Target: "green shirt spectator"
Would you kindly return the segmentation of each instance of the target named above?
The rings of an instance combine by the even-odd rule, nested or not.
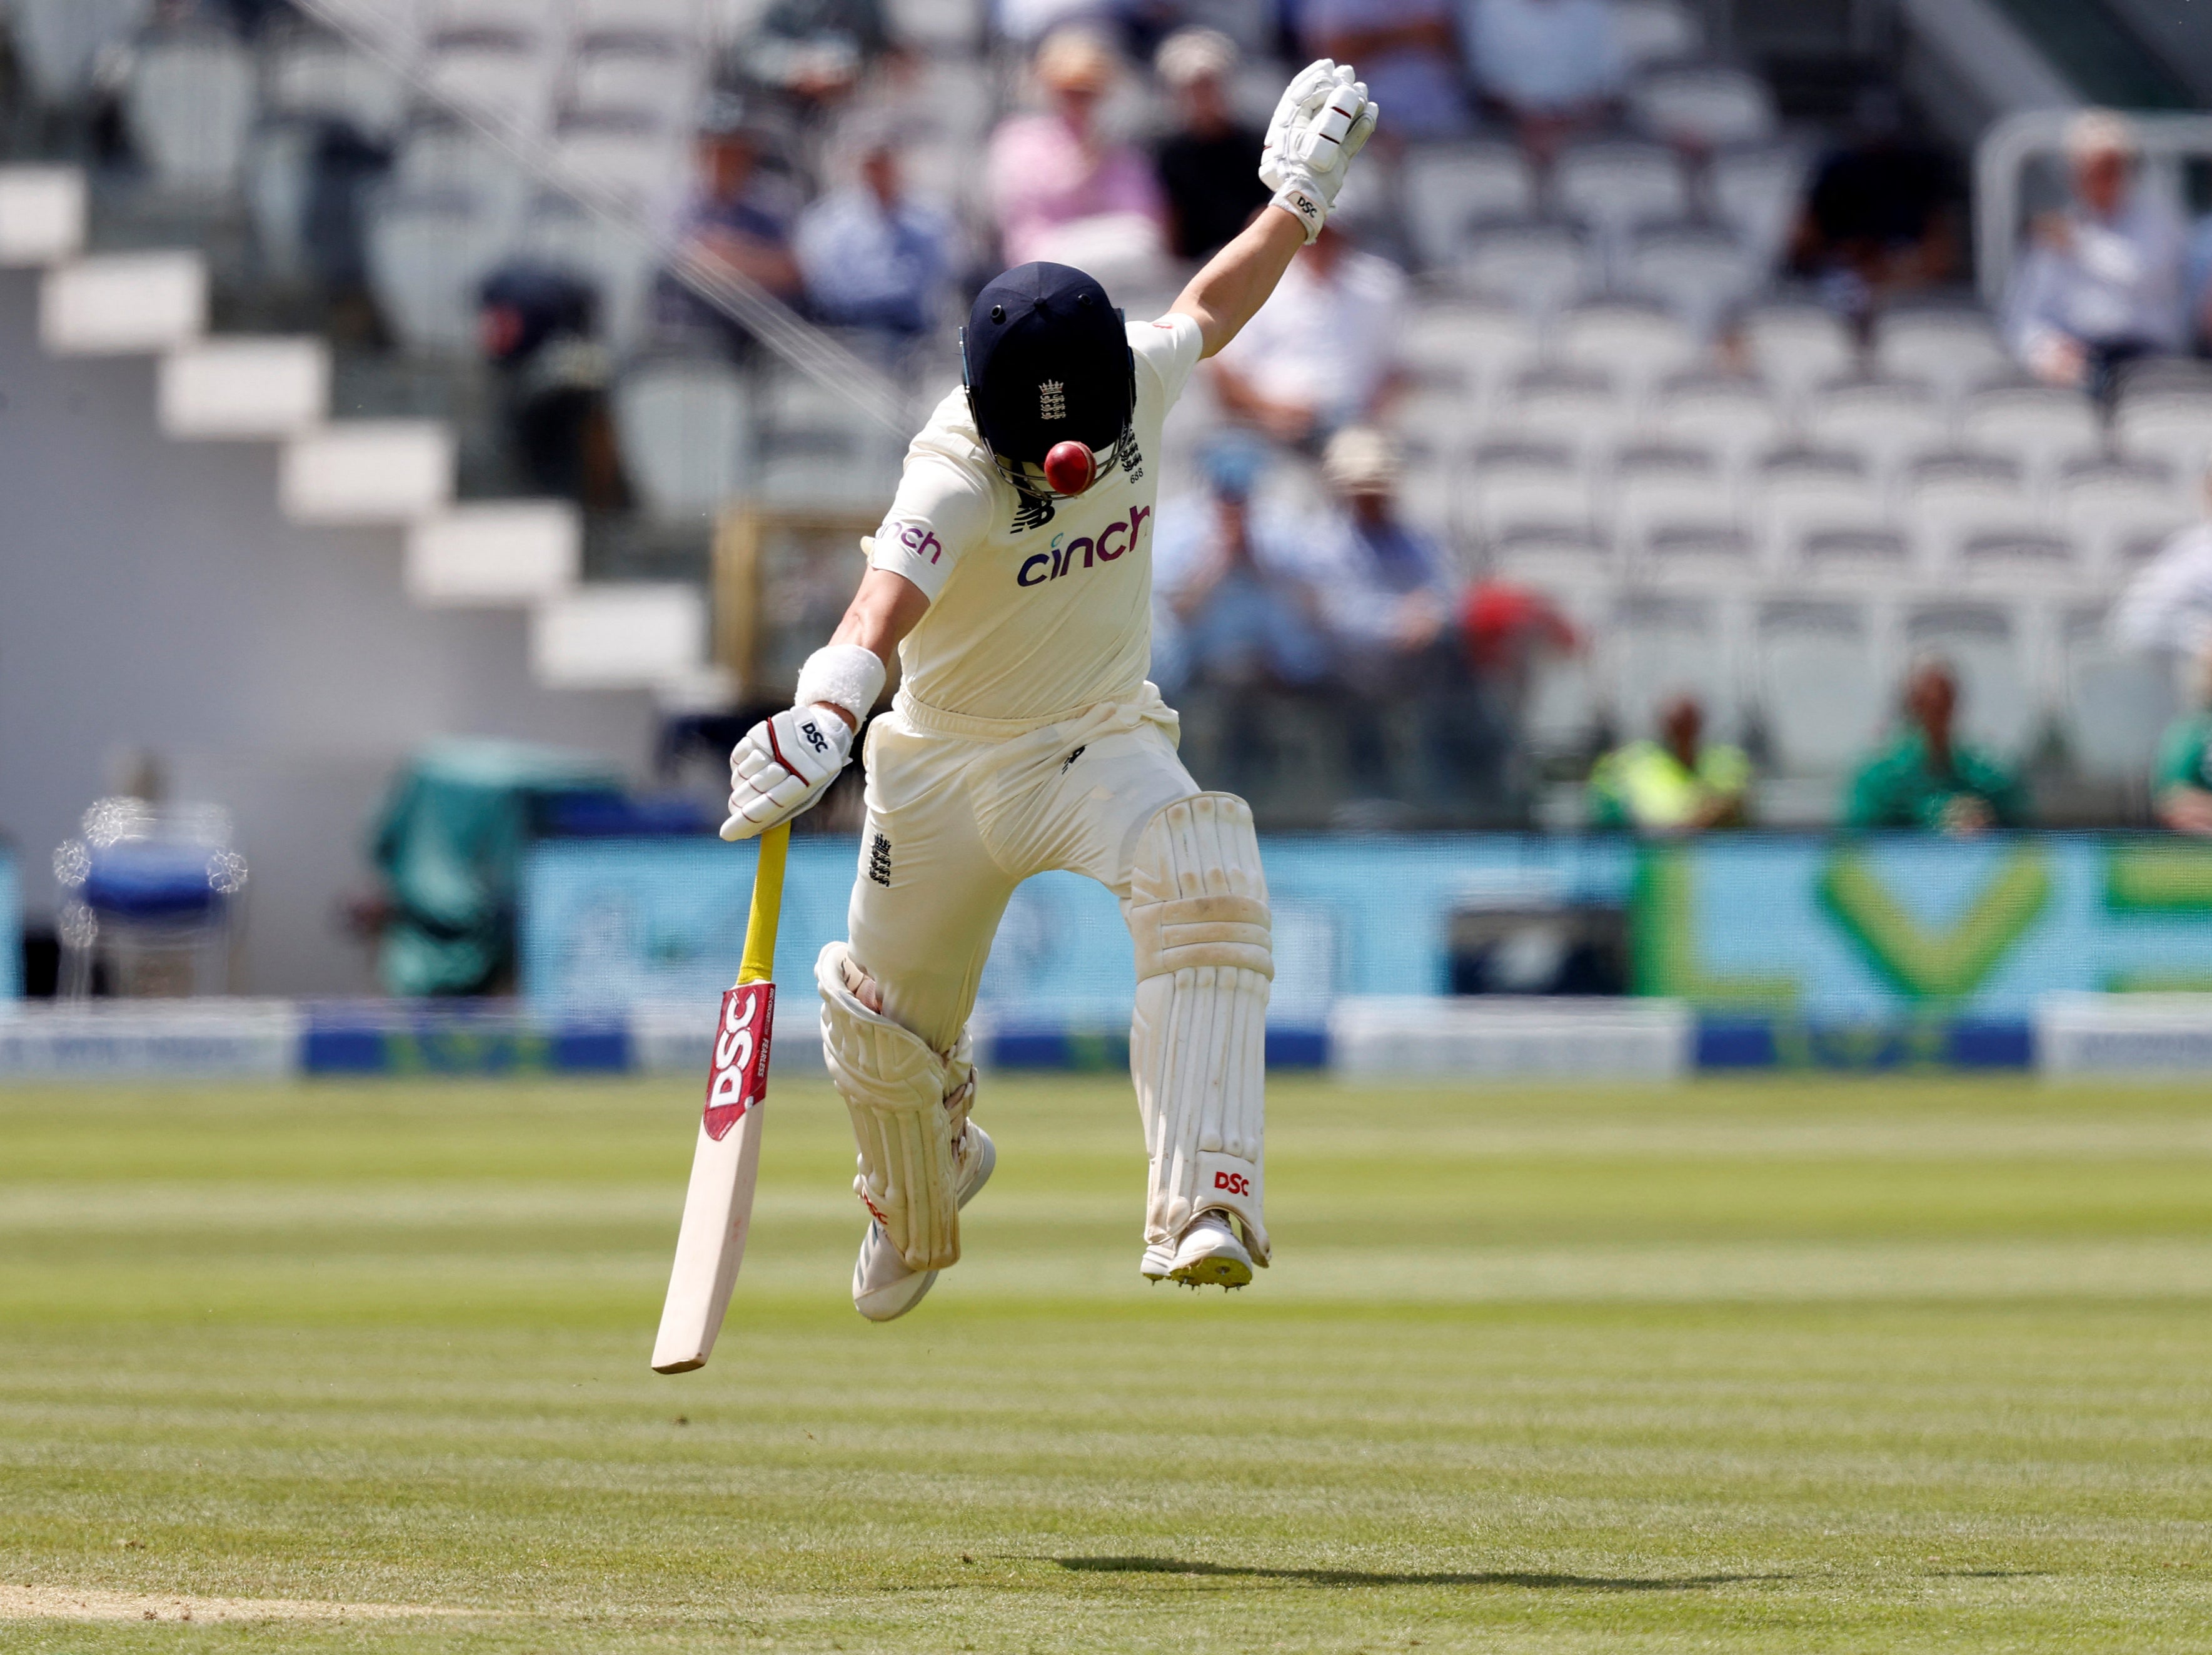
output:
[[[1661,739],[1634,741],[1602,757],[1594,769],[1588,782],[1589,812],[1593,827],[1663,833],[1691,832],[1741,824],[1752,769],[1745,754],[1736,746],[1701,742],[1703,709],[1692,697],[1678,696],[1661,710]]]
[[[2030,816],[2025,794],[2017,778],[1991,757],[1954,739],[1952,727],[1958,691],[1951,669],[1937,662],[1919,667],[1909,678],[1905,700],[1908,727],[1889,748],[1871,758],[1850,783],[1845,810],[1846,824],[1855,829],[1916,828],[1966,837],[1995,826],[2023,826]]]
[[[2152,780],[2152,799],[2158,818],[2173,831],[2212,837],[2212,707],[2175,721],[2163,735]],[[2204,676],[2212,680],[2212,653],[2207,653]]]

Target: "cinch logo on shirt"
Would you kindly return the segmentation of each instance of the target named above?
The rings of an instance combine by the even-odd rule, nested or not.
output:
[[[923,524],[891,521],[886,522],[878,532],[878,538],[888,537],[921,558],[924,558],[933,565],[940,560],[943,548],[940,540]]]
[[[1079,551],[1084,569],[1091,568],[1095,562],[1113,563],[1134,546],[1145,519],[1152,514],[1152,508],[1136,507],[1127,521],[1118,520],[1108,526],[1094,540],[1086,535],[1061,545],[1061,538],[1056,535],[1047,551],[1033,554],[1021,564],[1017,573],[1017,584],[1026,588],[1060,576],[1073,568]]]

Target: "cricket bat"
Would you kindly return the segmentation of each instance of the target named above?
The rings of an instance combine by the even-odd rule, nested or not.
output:
[[[702,1368],[714,1348],[743,1257],[755,1194],[774,1013],[773,960],[790,829],[785,823],[763,834],[738,982],[724,995],[676,1253],[652,1360],[653,1370],[665,1374]]]

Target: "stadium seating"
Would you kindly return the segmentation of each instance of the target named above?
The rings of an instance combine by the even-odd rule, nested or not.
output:
[[[125,111],[133,137],[162,186],[176,191],[220,197],[234,191],[240,181],[247,134],[258,108],[257,70],[246,48],[225,36],[210,33],[149,40],[134,53],[125,96]]]
[[[1876,723],[1905,647],[1971,654],[1969,705],[1991,694],[2075,721],[2122,719],[2138,685],[2089,646],[2111,589],[2172,531],[2203,514],[2196,483],[2212,443],[2212,391],[2172,374],[2131,380],[2109,426],[2083,397],[2021,381],[1985,313],[1951,301],[1890,310],[1863,347],[1833,311],[1773,278],[1818,141],[1780,125],[1772,94],[1754,73],[1708,55],[1702,10],[1674,0],[1613,0],[1632,76],[1625,120],[1540,166],[1502,137],[1412,147],[1359,179],[1372,245],[1413,253],[1419,295],[1401,341],[1411,386],[1389,412],[1405,442],[1404,512],[1457,545],[1465,569],[1522,579],[1555,593],[1602,638],[1593,658],[1546,670],[1531,709],[1534,739],[1571,745],[1601,712],[1630,719],[1666,679],[1693,682],[1744,725],[1771,724],[1782,770],[1828,775]],[[346,8],[419,82],[329,32],[280,27],[252,43],[148,25],[150,0],[13,0],[8,19],[27,82],[48,105],[80,95],[101,46],[136,36],[122,112],[151,187],[220,216],[246,209],[256,276],[301,283],[313,262],[302,233],[323,121],[396,145],[392,175],[362,198],[368,283],[410,370],[461,379],[475,370],[477,284],[515,252],[583,273],[601,289],[623,465],[647,520],[695,528],[738,493],[805,510],[844,508],[887,491],[896,450],[808,377],[655,352],[649,295],[663,230],[688,179],[688,123],[720,60],[757,24],[759,0],[426,0]],[[979,0],[891,0],[891,26],[915,52],[864,99],[915,117],[907,176],[980,226],[977,149],[1019,89],[1018,52],[988,34]],[[106,278],[89,267],[55,283],[58,335],[99,349],[185,347],[208,304],[204,271],[191,317],[169,302],[125,343],[110,311],[69,298]],[[1252,50],[1269,46],[1261,9],[1222,2],[1207,11]],[[1279,72],[1256,61],[1238,84],[1264,107]],[[540,550],[514,563],[519,591],[550,567]],[[817,184],[812,133],[791,158]],[[1148,131],[1162,113],[1133,98],[1130,118]],[[1808,671],[1792,678],[1779,664],[1802,646]]]
[[[747,386],[736,370],[708,356],[696,355],[639,362],[624,374],[617,387],[614,405],[618,435],[645,506],[657,518],[677,520],[710,515],[743,491],[750,475],[754,413]]]

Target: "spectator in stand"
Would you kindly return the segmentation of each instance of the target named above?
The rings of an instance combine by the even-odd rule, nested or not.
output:
[[[1388,132],[1395,141],[1452,138],[1464,134],[1470,125],[1450,0],[1302,0],[1296,23],[1307,55],[1354,64],[1378,107],[1388,112]]]
[[[1180,127],[1157,151],[1158,174],[1168,211],[1170,249],[1181,259],[1202,260],[1237,234],[1269,199],[1269,190],[1259,180],[1255,158],[1264,143],[1264,132],[1237,120],[1227,82],[1237,62],[1237,50],[1228,36],[1211,28],[1182,29],[1164,41],[1154,60],[1158,79],[1176,100]]]
[[[1540,158],[1548,158],[1566,141],[1608,121],[1625,89],[1626,66],[1610,0],[1462,0],[1463,26],[1474,80],[1483,99],[1513,123],[1522,143]]]
[[[1264,451],[1254,441],[1226,433],[1200,455],[1207,497],[1163,505],[1154,542],[1154,678],[1164,688],[1200,683],[1236,688],[1261,684],[1304,688],[1318,683],[1328,671],[1328,646],[1312,618],[1309,596],[1273,543],[1284,538],[1255,524],[1250,494],[1265,462]]]
[[[2212,644],[2212,520],[2202,520],[2178,532],[2132,577],[2112,607],[2110,625],[2115,641],[2128,648],[2188,656]],[[2212,471],[2204,480],[2208,504],[2212,504]]]
[[[570,271],[518,257],[497,266],[479,288],[480,338],[485,356],[498,372],[511,442],[531,488],[599,510],[617,509],[626,502],[608,403],[613,362],[598,335],[599,295],[593,287]]]
[[[2197,654],[2194,668],[2197,710],[2174,721],[2164,733],[2153,776],[2153,805],[2159,820],[2174,831],[2199,837],[2212,837],[2212,639],[2208,639]]]
[[[1855,104],[1850,143],[1825,157],[1817,168],[1794,231],[1789,259],[1792,274],[1819,283],[1830,305],[1848,319],[1863,324],[1898,295],[1946,282],[1959,275],[1964,188],[1948,155],[1909,134],[1903,100],[1889,88],[1863,90]]]
[[[699,127],[696,143],[698,183],[679,224],[679,241],[689,254],[754,282],[781,299],[797,299],[803,289],[803,278],[789,243],[794,193],[763,166],[764,144],[771,135],[752,103],[723,93],[712,99]],[[725,340],[732,355],[744,354],[748,338],[718,311],[665,273],[655,293],[658,320],[664,329],[716,334]]]
[[[1956,678],[1947,664],[1932,660],[1919,665],[1908,677],[1904,697],[1905,729],[1889,748],[1869,759],[1850,783],[1845,810],[1846,825],[1855,829],[1917,828],[1959,837],[1972,837],[1992,828],[2024,826],[2030,812],[2020,782],[1993,758],[1955,739],[1954,722],[1959,696]]]
[[[2185,247],[2181,223],[2154,192],[2137,188],[2139,151],[2132,127],[2118,114],[2093,110],[2075,118],[2065,137],[2073,201],[2067,210],[2038,222],[2004,297],[2006,335],[2025,368],[2047,383],[2111,395],[2117,368],[2139,357],[2181,351],[2188,339],[2182,289]]]
[[[1595,828],[1633,830],[1651,834],[1689,834],[1743,824],[1751,770],[1747,756],[1737,746],[1703,742],[1703,707],[1693,695],[1671,697],[1660,709],[1659,739],[1634,741],[1603,756],[1593,770],[1588,788],[1590,823]]]
[[[1449,654],[1454,587],[1443,551],[1430,537],[1401,521],[1395,507],[1400,462],[1390,437],[1375,428],[1351,425],[1331,437],[1322,456],[1322,475],[1334,499],[1335,510],[1314,530],[1300,557],[1301,571],[1335,648],[1340,673],[1356,687],[1372,694],[1389,695],[1426,679],[1440,655]]]
[[[1086,25],[1067,25],[1047,37],[1036,53],[1033,72],[1051,107],[1044,112],[1009,117],[992,136],[986,161],[986,182],[1007,265],[1045,259],[1087,270],[1111,289],[1116,273],[1125,276],[1164,256],[1164,204],[1150,163],[1139,151],[1109,137],[1098,127],[1098,108],[1120,78],[1119,59],[1106,38]]]
[[[803,104],[818,106],[836,102],[851,92],[865,70],[894,51],[882,0],[773,0],[738,58],[742,76],[785,92]]]
[[[879,332],[896,342],[911,339],[935,326],[942,308],[951,265],[952,228],[947,214],[908,193],[900,177],[896,136],[886,125],[876,124],[858,130],[846,153],[853,180],[814,202],[801,216],[793,239],[810,307],[826,324]]]
[[[1353,247],[1340,229],[1331,228],[1295,258],[1273,294],[1234,341],[1213,360],[1213,386],[1228,417],[1291,447],[1316,447],[1340,428],[1376,419],[1401,380],[1395,354],[1407,302],[1407,279],[1396,265]]]

